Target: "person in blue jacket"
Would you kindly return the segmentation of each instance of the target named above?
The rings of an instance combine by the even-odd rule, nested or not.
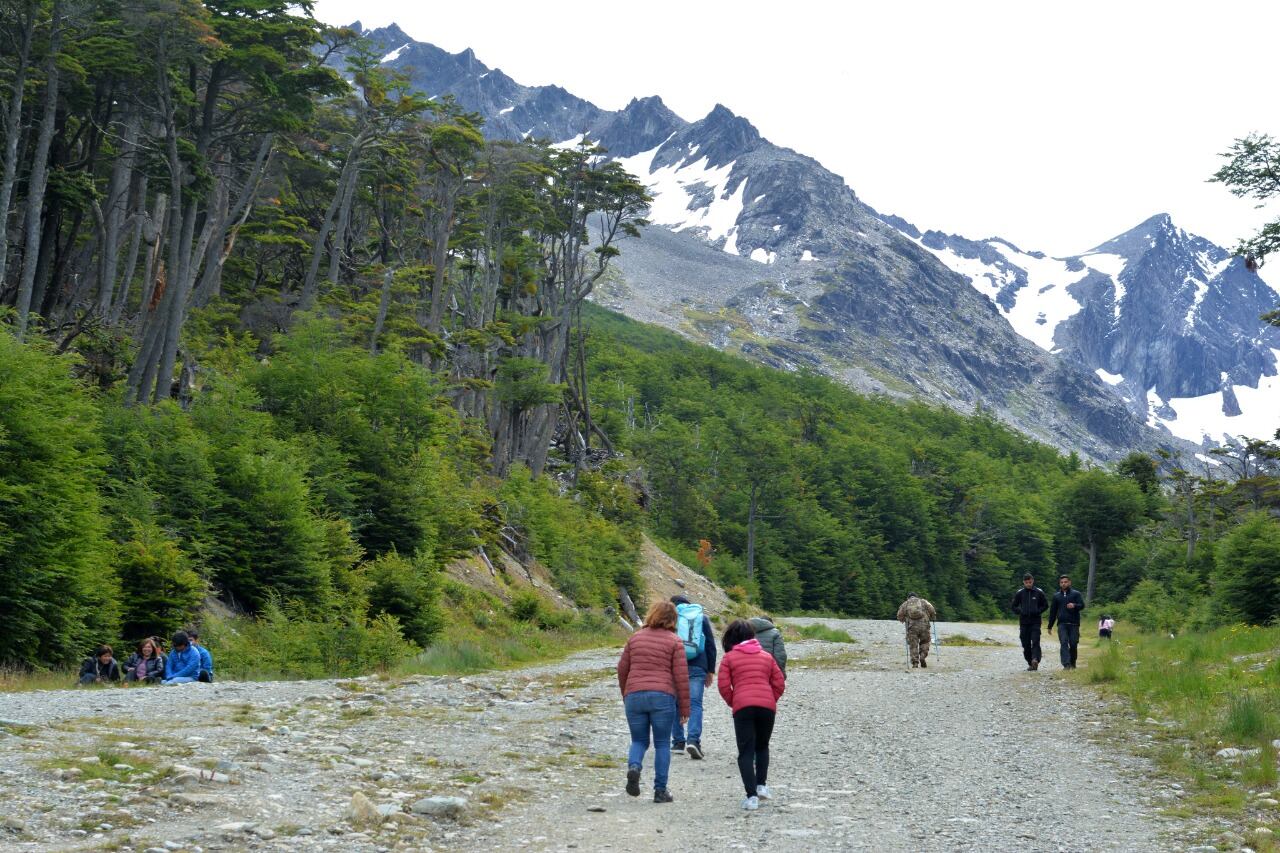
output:
[[[704,755],[701,745],[701,738],[703,719],[703,697],[705,689],[713,683],[717,659],[715,636],[710,621],[704,613],[702,626],[704,637],[703,648],[698,655],[687,661],[690,685],[690,713],[687,728],[677,720],[672,729],[672,751],[686,751],[692,760],[702,759]],[[670,601],[677,606],[691,603],[686,596],[678,594],[671,597]]]
[[[213,683],[213,663],[211,653],[200,641],[199,629],[191,628],[187,632],[191,644],[197,651],[201,658],[201,668],[198,677],[199,682]]]
[[[199,651],[191,645],[189,635],[183,631],[177,631],[172,638],[172,649],[167,658],[166,665],[166,677],[161,684],[168,685],[191,683],[199,680],[202,661]]]

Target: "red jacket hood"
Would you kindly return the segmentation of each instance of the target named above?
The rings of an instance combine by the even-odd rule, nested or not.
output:
[[[743,652],[749,654],[756,654],[763,651],[762,647],[756,638],[750,639],[734,646],[733,650]]]

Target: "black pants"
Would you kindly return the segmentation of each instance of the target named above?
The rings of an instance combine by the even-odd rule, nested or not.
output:
[[[757,786],[766,784],[769,760],[769,744],[775,721],[775,711],[760,707],[746,707],[733,714],[738,753],[738,766],[747,796],[756,796]]]
[[[1080,627],[1079,623],[1071,624],[1059,622],[1058,627],[1058,635],[1060,642],[1060,659],[1064,668],[1070,667],[1074,668],[1076,664],[1077,654],[1080,632]]]
[[[1041,647],[1040,643],[1041,627],[1039,620],[1032,623],[1020,623],[1020,638],[1025,659],[1028,664],[1041,659]]]

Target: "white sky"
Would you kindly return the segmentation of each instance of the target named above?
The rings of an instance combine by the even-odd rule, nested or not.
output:
[[[1275,96],[1274,34],[1280,26],[1280,4],[1273,0],[1197,2],[1186,0],[1076,0],[1052,2],[997,0],[886,2],[662,0],[621,4],[515,0],[442,3],[419,0],[316,0],[316,16],[335,25],[360,20],[367,28],[396,22],[412,37],[455,52],[472,46],[481,60],[527,85],[554,83],[609,110],[621,108],[634,96],[659,95],[680,116],[695,121],[719,102],[752,121],[767,139],[814,157],[846,180],[868,204],[917,224],[977,238],[1000,235],[1026,248],[1060,256],[1082,252],[1159,212],[1170,212],[1179,225],[1229,247],[1268,217],[1207,179],[1234,138],[1254,130],[1280,135],[1280,99]]]

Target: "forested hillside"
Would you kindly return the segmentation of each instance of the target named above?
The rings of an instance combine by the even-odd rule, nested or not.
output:
[[[1212,481],[1196,478],[1177,461],[1134,455],[1115,472],[1088,469],[994,421],[858,395],[818,377],[769,371],[591,308],[588,300],[627,236],[642,234],[645,189],[587,142],[567,150],[536,141],[485,142],[474,115],[415,95],[349,32],[321,27],[303,3],[137,0],[92,4],[22,0],[0,5],[3,164],[0,187],[0,664],[60,666],[101,640],[133,640],[199,620],[211,595],[238,617],[223,633],[227,644],[269,634],[283,653],[331,673],[389,664],[432,642],[441,628],[440,567],[480,548],[546,564],[561,590],[585,609],[614,605],[619,583],[637,590],[636,559],[643,529],[762,608],[885,615],[910,588],[935,599],[947,618],[996,617],[1020,573],[1096,568],[1098,597],[1117,602],[1142,582],[1155,619],[1184,619],[1177,605],[1199,601],[1198,619],[1268,619],[1279,611],[1276,448],[1262,443],[1227,452]],[[349,84],[323,64],[335,49],[347,52]]]

